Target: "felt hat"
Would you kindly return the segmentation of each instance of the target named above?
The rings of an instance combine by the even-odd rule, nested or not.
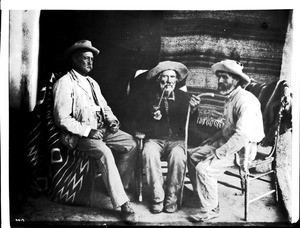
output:
[[[178,62],[172,61],[165,61],[161,62],[155,67],[149,71],[146,77],[147,80],[154,78],[160,73],[167,70],[173,70],[177,72],[179,77],[179,79],[178,77],[179,82],[183,81],[187,76],[189,72],[187,68],[184,64]]]
[[[250,82],[251,80],[249,76],[242,72],[243,68],[243,67],[239,62],[232,60],[226,59],[214,64],[211,68],[212,68],[213,73],[216,74],[217,71],[221,71],[228,72],[234,74],[239,77],[242,81],[242,84],[243,86],[247,86]]]
[[[67,58],[75,51],[81,49],[85,49],[91,51],[94,55],[94,56],[98,55],[100,51],[97,48],[93,47],[91,41],[87,40],[80,40],[75,43],[70,47],[66,50],[65,54],[65,58]]]

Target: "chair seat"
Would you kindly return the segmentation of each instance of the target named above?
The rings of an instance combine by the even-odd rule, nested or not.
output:
[[[254,160],[249,164],[248,168],[250,173],[254,174],[257,173],[266,173],[272,170],[272,164],[274,160],[274,156],[271,156],[273,147],[263,147],[260,145],[259,144],[258,149],[259,149],[256,156],[255,160]]]
[[[264,159],[257,159],[253,161],[252,162],[249,166],[249,169],[253,168],[257,168],[258,166],[270,164],[273,160],[274,162],[274,157],[267,157]]]

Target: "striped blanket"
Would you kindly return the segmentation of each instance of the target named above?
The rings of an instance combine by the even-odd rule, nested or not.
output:
[[[281,100],[284,96],[288,101],[291,94],[288,84],[285,80],[280,80],[269,83],[260,83],[253,80],[245,89],[251,92],[257,97],[261,104],[261,109],[263,116],[264,130],[266,135],[262,143],[265,146],[273,146],[275,138],[274,136],[277,125],[278,115],[281,103]],[[201,102],[198,107],[198,116],[193,119],[191,118],[189,133],[189,137],[190,139],[189,144],[195,146],[200,143],[204,139],[219,130],[223,125],[224,118],[223,115],[223,107],[225,99],[224,97],[215,91],[202,88],[189,88],[189,92],[196,94],[211,92],[215,93],[215,97],[205,97],[201,98]],[[281,130],[284,131],[291,128],[291,109],[285,111],[284,109],[281,126]],[[292,106],[289,103],[287,107]]]
[[[197,108],[198,110],[197,115],[191,115],[190,119],[188,137],[188,145],[191,147],[196,147],[200,145],[203,140],[212,135],[222,128],[224,120],[223,113],[224,109],[223,108],[225,100],[225,97],[221,95],[215,90],[203,88],[192,88],[188,88],[188,92],[196,95],[206,93],[213,93],[214,97],[209,96],[205,96],[201,97],[201,101]]]
[[[53,121],[53,98],[52,89],[55,82],[62,74],[52,74],[47,85],[41,89],[38,95],[38,100],[35,108],[33,112],[34,120],[26,141],[26,153],[27,163],[32,174],[32,191],[46,191],[52,200],[58,202],[73,205],[91,205],[91,199],[94,188],[94,181],[96,168],[96,164],[94,160],[77,150],[70,150],[63,146],[60,140],[60,131]],[[44,179],[49,181],[49,183],[43,186],[39,186],[39,179]],[[42,175],[49,174],[50,172],[50,177]]]
[[[286,81],[284,80],[280,80],[278,81],[274,81],[270,83],[260,83],[253,81],[246,87],[246,90],[250,91],[257,97],[261,104],[261,109],[263,116],[263,122],[264,126],[265,136],[261,144],[264,146],[273,146],[275,139],[275,131],[278,126],[278,122],[279,112],[282,105],[284,105],[281,115],[282,115],[280,126],[281,131],[280,134],[283,134],[288,129],[292,127],[291,116],[291,106],[292,94]],[[283,100],[287,102],[288,103],[283,103]]]

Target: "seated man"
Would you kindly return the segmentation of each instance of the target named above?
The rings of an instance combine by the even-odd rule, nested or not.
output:
[[[70,71],[59,79],[55,84],[53,89],[54,103],[54,118],[55,122],[62,132],[61,142],[69,148],[78,150],[96,159],[101,174],[112,202],[114,208],[121,207],[121,212],[125,221],[135,223],[135,214],[129,203],[129,199],[125,191],[129,183],[136,159],[136,143],[131,135],[119,130],[119,122],[108,105],[105,99],[101,93],[99,85],[88,74],[93,68],[93,59],[100,51],[92,46],[91,42],[87,40],[81,40],[72,45],[66,52],[66,56],[71,62],[71,67]],[[114,155],[118,157],[119,162],[116,166]],[[115,154],[113,155],[111,148],[114,150]]]
[[[189,105],[195,106],[199,103],[200,99],[194,96],[190,100],[188,95],[180,89],[185,83],[188,72],[186,66],[180,63],[171,61],[165,61],[160,63],[148,72],[147,79],[150,85],[145,93],[146,95],[137,113],[138,113],[138,130],[146,133],[147,141],[146,139],[142,155],[143,159],[143,165],[146,175],[146,180],[150,193],[150,211],[153,213],[159,213],[163,211],[173,214],[177,209],[177,203],[185,175],[187,155],[184,146],[185,124]],[[166,193],[163,188],[163,179],[161,167],[161,159],[168,161],[168,172],[166,180]]]
[[[243,166],[255,158],[257,150],[257,143],[261,141],[264,137],[263,122],[260,103],[256,97],[250,92],[246,91],[243,87],[250,83],[250,78],[242,72],[243,68],[241,64],[233,60],[225,60],[212,65],[213,72],[218,78],[218,89],[222,95],[226,96],[224,107],[224,115],[225,121],[222,129],[213,136],[204,141],[201,146],[189,151],[189,158],[188,165],[190,177],[195,192],[200,200],[200,204],[199,213],[194,215],[190,216],[190,220],[194,222],[202,222],[217,217],[219,214],[218,189],[217,178],[229,167],[234,165],[235,153],[239,152],[240,157],[243,162]]]

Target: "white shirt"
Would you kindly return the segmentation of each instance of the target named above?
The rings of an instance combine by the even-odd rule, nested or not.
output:
[[[238,86],[232,93],[227,96],[224,107],[224,115],[225,121],[221,131],[222,133],[223,139],[225,139],[225,143],[216,150],[216,153],[219,157],[239,151],[246,143],[251,142],[257,143],[261,141],[264,137],[263,118],[262,119],[261,106],[259,100],[250,92],[245,90]]]
[[[261,110],[261,106],[259,101],[252,93],[245,90],[238,86],[231,94],[229,94],[225,102],[224,108],[224,112],[225,124],[222,129],[223,129],[223,137],[230,137],[235,132],[239,133],[247,138],[248,141],[253,142],[259,142],[264,138],[263,120]]]

